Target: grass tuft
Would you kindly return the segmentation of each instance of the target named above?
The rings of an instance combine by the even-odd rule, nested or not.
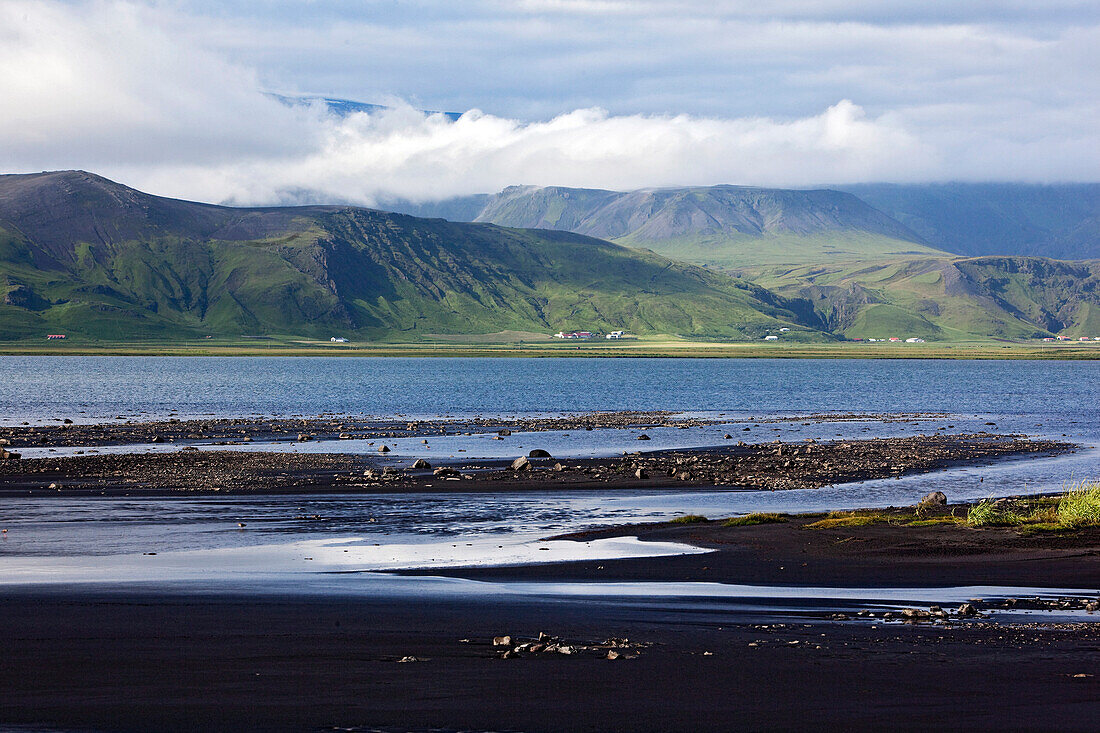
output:
[[[1081,527],[1100,525],[1100,481],[1074,483],[1059,497],[1046,497],[1034,499],[1002,500],[995,501],[991,499],[980,502],[969,509],[966,524],[973,527],[991,526],[1014,527],[1025,533],[1049,532]]]
[[[1010,502],[988,500],[984,500],[969,508],[967,519],[967,524],[972,527],[991,526],[1015,526],[1025,522],[1026,518],[1014,510]]]
[[[670,523],[677,524],[691,524],[704,522],[708,521],[706,517],[699,515],[684,515],[670,520]]]
[[[1100,524],[1100,481],[1076,483],[1062,496],[1053,515],[1057,522],[1068,527],[1076,527]]]
[[[722,526],[726,527],[747,526],[774,523],[782,523],[788,521],[787,517],[781,514],[775,513],[767,513],[755,512],[745,515],[731,518],[723,522]]]

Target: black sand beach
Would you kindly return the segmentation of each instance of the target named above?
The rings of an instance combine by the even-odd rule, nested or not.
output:
[[[980,602],[978,618],[899,620],[835,616],[826,608],[795,613],[735,608],[718,599],[688,609],[662,599],[618,600],[529,596],[491,596],[482,601],[425,599],[192,592],[187,588],[77,588],[6,588],[0,632],[5,641],[0,667],[0,721],[65,729],[146,730],[397,730],[638,731],[841,729],[1093,730],[1100,697],[1100,633],[1091,615],[1060,623],[1035,619],[1000,624]],[[975,536],[959,545],[955,528],[859,527],[841,533],[801,529],[799,522],[752,527],[664,526],[641,529],[644,538],[689,540],[718,550],[706,555],[456,571],[480,579],[702,580],[737,583],[875,586],[1005,583],[1096,588],[1100,583],[1100,544],[1094,531],[1061,538],[1013,536],[1011,530],[968,530]],[[620,637],[642,645],[613,661],[604,652],[526,653],[505,660],[491,639],[507,633],[517,644],[537,639],[541,631],[580,647]]]
[[[713,551],[698,555],[439,570],[430,573],[490,583],[671,581],[795,587],[875,588],[990,585],[1080,589],[1093,594],[1057,605],[1020,598],[1009,605],[1040,610],[1002,623],[996,603],[974,602],[975,615],[914,606],[913,616],[841,613],[827,601],[790,605],[687,596],[619,597],[487,593],[483,596],[313,594],[288,587],[252,591],[234,584],[144,583],[4,586],[0,603],[0,724],[67,730],[144,731],[239,730],[488,731],[584,731],[1040,729],[1093,730],[1100,703],[1100,631],[1084,608],[1100,587],[1100,536],[1095,528],[1028,535],[1014,529],[892,523],[824,529],[805,528],[820,517],[795,516],[771,525],[725,527],[720,521],[616,527],[567,537],[579,541],[622,535],[696,545]],[[535,459],[522,471],[499,461],[460,466],[455,477],[350,455],[176,451],[166,455],[90,455],[0,461],[0,488],[9,495],[269,493],[538,490],[645,487],[806,488],[1002,459],[1063,453],[1075,445],[980,433],[791,444],[728,445],[708,449],[643,452],[612,459]],[[531,651],[543,632],[574,653]],[[493,646],[493,638],[507,635],[509,646]],[[947,506],[937,516],[966,509]],[[1043,618],[1052,607],[1064,615]]]

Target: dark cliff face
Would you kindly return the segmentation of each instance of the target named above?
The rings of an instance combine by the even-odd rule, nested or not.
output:
[[[88,173],[72,171],[0,177],[0,338],[16,338],[48,327],[105,338],[242,333],[326,336],[334,329],[376,338],[441,333],[480,333],[508,330],[554,331],[563,328],[613,329],[748,338],[778,323],[800,325],[805,309],[743,281],[573,233],[524,230],[420,218],[355,207],[232,208],[151,196]]]

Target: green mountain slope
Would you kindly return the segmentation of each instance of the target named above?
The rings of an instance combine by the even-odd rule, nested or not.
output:
[[[782,263],[810,263],[826,258],[857,259],[893,258],[905,254],[943,254],[924,245],[916,234],[848,193],[824,190],[787,190],[729,186],[653,189],[624,192],[554,187],[511,187],[490,198],[475,220],[507,225],[574,231],[691,262],[725,267]]]
[[[790,326],[805,331],[820,324],[806,303],[786,300],[748,282],[576,234],[430,220],[353,207],[227,208],[150,196],[85,172],[0,176],[0,339],[35,337],[54,331],[100,339],[167,338],[219,334],[329,336],[414,339],[432,333],[486,333],[504,330],[547,331],[576,328],[677,334],[722,338],[757,338],[767,327]]]
[[[950,252],[968,255],[1017,255],[1042,256],[1063,259],[1100,259],[1100,184],[947,183],[943,184],[865,184],[837,187],[854,194],[919,234],[928,244]]]
[[[1009,338],[1033,338],[1059,334],[1090,337],[1100,335],[1100,262],[1063,261],[1030,257],[983,257],[975,258],[916,258],[874,263],[757,268],[744,274],[785,296],[809,299],[830,329],[851,338],[919,337],[942,340],[994,337]]]
[[[494,195],[468,196],[432,203],[387,202],[387,208],[419,216],[438,216],[459,221],[481,220],[507,225],[573,230],[701,263],[741,266],[835,260],[895,258],[901,252],[935,253],[924,248],[964,255],[1017,255],[1075,259],[1100,259],[1100,184],[941,183],[937,184],[857,184],[831,187],[833,191],[795,191],[724,186],[620,192],[552,187],[513,187]],[[837,192],[854,193],[855,200]]]

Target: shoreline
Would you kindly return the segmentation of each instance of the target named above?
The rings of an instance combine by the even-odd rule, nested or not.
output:
[[[1059,455],[1078,450],[1077,444],[987,433],[958,435],[937,433],[929,436],[745,444],[729,439],[728,445],[631,453],[620,457],[557,459],[526,450],[513,459],[451,459],[433,464],[406,458],[398,465],[387,458],[354,454],[203,450],[188,445],[175,452],[27,458],[0,461],[0,496],[136,495],[243,495],[321,493],[477,493],[612,490],[772,490],[809,489],[874,479],[891,478],[995,460]],[[15,454],[19,446],[2,446]]]
[[[614,526],[549,537],[576,541],[633,536],[642,541],[676,542],[711,551],[707,553],[507,566],[481,566],[403,570],[399,574],[412,576],[433,575],[485,581],[623,582],[676,581],[768,586],[856,588],[992,586],[1050,588],[1092,588],[1100,595],[1100,526],[1086,526],[1070,530],[1029,533],[1013,527],[973,527],[944,521],[948,518],[965,517],[969,503],[939,507],[914,524],[913,507],[842,513],[854,517],[864,512],[882,519],[866,525],[808,526],[830,517],[827,513],[772,515],[778,519],[758,524],[726,526],[728,520],[718,519],[687,523],[665,522]],[[1018,498],[1018,502],[1035,501],[1036,497]]]
[[[1090,731],[1100,695],[1095,656],[1100,627],[1089,614],[1066,620],[997,621],[990,608],[1043,611],[1070,608],[1058,599],[1038,603],[1025,598],[977,606],[974,617],[949,608],[942,618],[918,604],[913,615],[879,608],[837,614],[830,605],[788,611],[725,598],[513,595],[479,597],[249,594],[233,588],[195,593],[185,584],[174,587],[8,587],[0,631],[7,643],[0,664],[0,723],[110,731],[261,731],[340,729],[389,732],[443,730],[605,731],[790,730],[926,730],[932,726],[987,730],[1051,728]],[[488,581],[637,580],[728,582],[792,578],[786,567],[827,586],[845,567],[864,583],[872,577],[946,579],[945,568],[963,568],[973,580],[975,563],[924,552],[918,564],[898,561],[914,554],[914,543],[939,548],[932,528],[886,527],[875,550],[850,551],[828,530],[805,548],[804,517],[791,523],[722,528],[716,523],[608,529],[587,534],[634,532],[651,539],[672,536],[715,547],[709,554],[422,573]],[[1008,553],[1003,529],[982,536],[995,538],[987,563],[1008,569],[1017,586],[1036,573],[1049,580],[1100,581],[1100,532],[1082,536],[1051,563]],[[844,533],[874,539],[873,528],[858,527]],[[1083,569],[1080,549],[1092,548]],[[509,635],[505,650],[493,641]]]
[[[589,343],[581,344],[514,342],[488,343],[369,343],[332,346],[326,342],[272,339],[272,343],[264,345],[234,342],[122,343],[69,343],[7,342],[0,345],[0,356],[82,356],[295,357],[428,358],[447,357],[470,358],[676,358],[958,360],[1100,360],[1100,343],[1081,344],[1077,342],[1047,345],[1020,342],[982,341],[947,342],[926,344],[808,343],[775,344],[711,342],[670,339],[641,340],[629,343]]]

